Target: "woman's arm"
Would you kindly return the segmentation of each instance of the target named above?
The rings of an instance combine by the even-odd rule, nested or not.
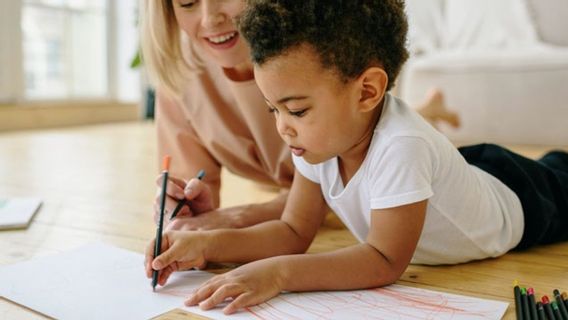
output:
[[[156,95],[156,110],[155,119],[157,135],[158,159],[162,159],[165,155],[170,155],[172,159],[170,170],[170,176],[185,180],[189,180],[195,176],[199,170],[204,169],[206,173],[204,181],[210,187],[214,208],[218,208],[220,202],[219,197],[221,166],[205,147],[191,125],[178,102],[157,90]],[[172,210],[178,199],[172,198],[168,204],[168,210],[173,204]],[[168,188],[173,190],[169,184]]]
[[[183,207],[177,218],[170,223],[166,220],[168,230],[204,230],[224,228],[241,228],[267,221],[280,219],[287,199],[288,191],[283,191],[272,200],[264,203],[253,203],[220,209],[220,184],[221,166],[203,145],[177,102],[165,96],[158,89],[156,103],[156,124],[158,140],[158,148],[159,160],[167,154],[172,156],[172,165],[170,171],[170,182],[168,186],[168,197],[166,201],[166,210],[171,213],[179,201],[183,199],[185,182],[194,177],[199,170],[204,169],[206,173],[203,183],[207,184],[209,188],[211,199],[202,199],[206,203],[212,203],[212,207],[204,211],[191,212],[187,207]],[[157,183],[158,188],[154,205],[154,217],[158,211],[161,182],[159,179]],[[190,198],[197,198],[199,195],[193,194]]]
[[[157,270],[162,270],[159,283],[163,284],[173,271],[201,266],[207,261],[216,262],[248,262],[278,255],[301,253],[305,252],[311,243],[327,211],[319,186],[296,173],[287,204],[281,220],[275,220],[240,229],[222,229],[206,231],[169,231],[164,234],[161,249],[162,254],[152,261],[153,255],[153,242],[148,245],[146,252],[146,259],[147,273],[151,274],[152,267]]]
[[[180,214],[176,220],[170,222],[168,230],[181,230],[185,231],[194,230],[210,230],[224,228],[242,228],[252,226],[264,222],[272,220],[278,220],[282,215],[288,194],[288,190],[282,190],[273,200],[262,203],[253,203],[231,207],[224,208],[220,208],[194,215]]]

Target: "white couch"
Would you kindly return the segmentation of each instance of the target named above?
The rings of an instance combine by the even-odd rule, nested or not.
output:
[[[409,41],[411,57],[403,70],[396,92],[411,105],[418,105],[424,98],[429,89],[436,87],[443,91],[448,106],[460,114],[462,125],[458,130],[443,126],[439,127],[451,140],[468,143],[485,142],[524,144],[568,145],[568,0],[406,0],[410,24]]]

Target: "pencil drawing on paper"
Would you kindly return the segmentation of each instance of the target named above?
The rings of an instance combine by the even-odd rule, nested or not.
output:
[[[321,292],[297,294],[282,294],[265,303],[246,309],[258,319],[341,319],[349,318],[372,319],[491,319],[500,318],[505,310],[502,303],[468,297],[449,294],[395,285],[387,287],[367,290],[332,292]]]
[[[506,303],[463,296],[397,285],[392,285],[387,287],[365,290],[298,293],[285,293],[257,306],[246,308],[242,315],[247,314],[257,319],[269,320],[292,319],[345,319],[349,318],[366,319],[413,319],[417,320],[452,319],[498,319],[503,315],[507,307]],[[193,289],[175,286],[169,288],[166,286],[160,293],[186,298],[193,294]],[[227,304],[223,304],[220,309]]]

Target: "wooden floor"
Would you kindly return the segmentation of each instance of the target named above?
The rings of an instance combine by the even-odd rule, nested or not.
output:
[[[99,240],[140,253],[149,239],[153,237],[155,230],[151,217],[151,207],[155,190],[154,180],[158,171],[155,142],[152,123],[127,123],[62,129],[8,133],[0,134],[0,197],[35,196],[45,201],[28,230],[0,231],[0,265],[10,264],[39,256],[60,252],[90,242]],[[533,286],[539,298],[543,294],[550,295],[553,289],[568,290],[568,243],[535,248],[524,253],[510,253],[500,258],[454,266],[427,267],[423,266],[410,266],[398,283],[406,285],[504,301],[512,303],[512,282],[517,279],[525,286]],[[225,172],[222,193],[222,206],[271,199],[273,192]],[[331,216],[319,232],[310,252],[331,250],[355,243],[354,238]],[[41,315],[0,298],[0,319],[45,319]],[[538,157],[550,147],[511,146],[515,150],[531,157]],[[191,316],[179,309],[163,315],[159,319],[186,319]],[[514,319],[514,310],[511,303],[504,319]]]

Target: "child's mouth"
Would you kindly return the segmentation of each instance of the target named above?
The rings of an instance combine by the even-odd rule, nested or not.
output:
[[[302,156],[305,151],[305,149],[294,147],[290,146],[290,148],[292,152],[294,155],[299,157]]]

